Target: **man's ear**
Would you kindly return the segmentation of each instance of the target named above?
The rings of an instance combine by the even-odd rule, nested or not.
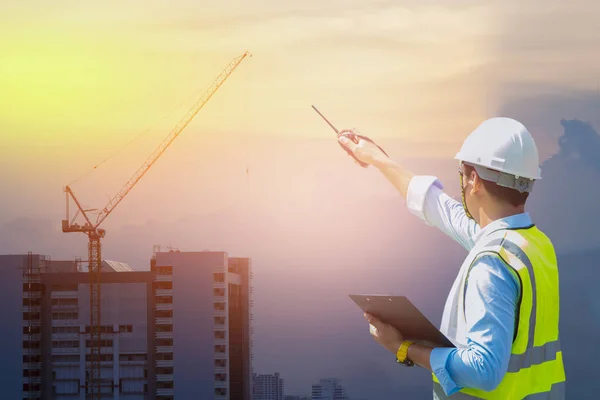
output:
[[[470,194],[473,195],[480,191],[482,187],[482,183],[481,179],[478,175],[475,170],[473,170],[470,175],[468,179],[471,186]]]

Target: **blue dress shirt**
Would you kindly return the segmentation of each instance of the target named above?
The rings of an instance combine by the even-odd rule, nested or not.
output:
[[[516,312],[520,293],[520,284],[515,272],[498,258],[491,256],[484,256],[473,265],[467,283],[465,296],[467,331],[467,348],[434,348],[429,360],[432,368],[446,394],[450,395],[464,388],[473,388],[489,391],[493,390],[502,380],[507,370],[514,336]],[[441,183],[433,176],[415,176],[410,183],[407,195],[407,204],[410,211],[421,218],[429,225],[434,226],[459,243],[467,250],[471,250],[478,239],[495,230],[507,228],[523,228],[533,225],[527,213],[515,215],[494,221],[482,229],[476,222],[466,216],[462,203],[452,198],[443,192]]]

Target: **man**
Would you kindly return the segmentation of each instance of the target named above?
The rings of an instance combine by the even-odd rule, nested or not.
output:
[[[510,118],[492,118],[485,121],[468,136],[455,158],[459,161],[459,177],[463,204],[444,194],[442,184],[433,176],[416,176],[386,156],[377,145],[352,130],[342,130],[338,136],[339,142],[357,160],[378,168],[406,199],[409,210],[430,225],[437,227],[469,251],[452,287],[445,306],[440,330],[455,344],[457,348],[432,348],[405,341],[400,331],[365,313],[375,340],[395,355],[398,362],[408,365],[416,364],[433,372],[434,399],[564,399],[565,375],[559,341],[559,291],[557,262],[552,243],[532,222],[525,210],[525,203],[535,180],[540,179],[538,150],[532,137],[522,124]]]

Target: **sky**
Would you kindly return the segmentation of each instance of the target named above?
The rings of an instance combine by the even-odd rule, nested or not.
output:
[[[209,83],[229,60],[247,49],[255,55],[228,84],[228,88],[213,101],[196,126],[200,130],[228,133],[245,132],[264,135],[322,135],[322,127],[307,107],[316,101],[340,121],[369,126],[384,136],[443,139],[432,132],[440,123],[431,118],[424,126],[422,117],[434,113],[456,130],[481,117],[481,110],[472,102],[482,94],[477,82],[463,76],[488,60],[489,49],[483,39],[496,29],[488,6],[451,7],[431,4],[384,2],[328,2],[327,7],[313,0],[298,4],[287,2],[254,2],[226,1],[216,4],[195,1],[107,2],[60,2],[50,6],[42,2],[4,5],[3,19],[4,83],[12,94],[5,123],[39,143],[99,143],[109,145],[119,142],[120,137],[147,126],[150,116],[162,115]],[[467,85],[448,84],[440,94],[435,87],[458,77]],[[470,104],[468,115],[451,111],[465,105]],[[223,123],[234,112],[235,118]]]
[[[539,3],[452,1],[374,1],[290,2],[224,1],[217,4],[196,1],[60,2],[48,3],[34,0],[26,2],[4,2],[0,7],[0,49],[3,55],[0,65],[0,133],[2,137],[2,176],[9,188],[0,222],[16,216],[60,216],[64,201],[61,188],[69,184],[90,208],[101,208],[141,164],[230,60],[248,50],[255,56],[245,60],[178,139],[137,190],[156,190],[158,178],[151,182],[153,174],[179,178],[172,191],[182,194],[183,179],[199,183],[212,196],[188,195],[178,211],[197,203],[210,212],[237,205],[231,198],[241,198],[243,193],[221,187],[222,182],[244,181],[246,168],[279,162],[274,143],[305,143],[311,139],[325,147],[334,134],[309,106],[314,103],[340,128],[356,128],[391,147],[394,157],[425,159],[454,157],[464,137],[486,117],[495,116],[507,105],[532,97],[596,92],[600,70],[600,57],[594,50],[600,39],[592,26],[598,5],[590,1],[578,8],[555,1]],[[534,120],[528,124],[537,140],[543,160],[556,152],[557,120],[541,126]],[[145,215],[160,208],[158,202],[147,200],[141,208],[132,202],[118,221],[143,220]],[[192,164],[189,159],[211,160],[211,166]],[[42,192],[45,206],[38,204]]]
[[[61,188],[117,152],[116,156],[73,189],[89,207],[99,208],[115,193],[230,60],[248,49],[254,55],[240,66],[159,163],[166,176],[181,176],[184,171],[190,180],[207,180],[204,172],[173,161],[189,150],[189,157],[219,159],[226,168],[206,185],[214,192],[219,182],[247,169],[242,166],[229,167],[232,159],[270,163],[278,156],[268,149],[275,140],[332,140],[333,133],[309,106],[314,103],[340,128],[360,128],[381,139],[402,139],[398,153],[431,157],[453,155],[465,134],[484,117],[483,100],[485,85],[470,73],[489,60],[490,49],[485,40],[496,28],[489,7],[458,3],[456,7],[432,3],[358,2],[329,2],[325,7],[313,0],[299,4],[282,2],[146,2],[59,2],[51,5],[36,1],[0,4],[0,46],[3,56],[1,68],[0,130],[2,134],[4,175],[19,192],[11,191],[5,209],[11,209],[9,216],[54,213],[62,208]],[[202,199],[202,208],[213,211],[222,207],[225,192]],[[267,140],[263,154],[247,150],[259,137]],[[44,192],[45,207],[40,208],[36,199]],[[156,202],[144,212],[158,208]]]
[[[600,4],[591,0],[566,3],[557,0],[509,1],[303,1],[56,1],[0,2],[0,184],[0,253],[42,252],[58,259],[85,255],[85,236],[59,232],[65,209],[63,187],[68,183],[87,208],[102,208],[130,177],[231,59],[249,50],[254,57],[245,60],[188,127],[107,220],[104,255],[147,270],[153,244],[170,245],[186,250],[211,249],[253,258],[256,275],[257,366],[265,373],[278,368],[289,376],[290,391],[299,392],[328,372],[354,380],[356,393],[373,384],[349,363],[306,367],[308,361],[294,366],[269,353],[269,348],[286,349],[285,336],[310,323],[327,327],[328,316],[306,293],[329,295],[347,318],[354,311],[343,296],[351,290],[446,293],[452,278],[451,269],[435,278],[435,265],[465,256],[438,233],[419,224],[407,212],[396,192],[371,168],[361,171],[339,148],[329,127],[309,107],[314,103],[338,128],[355,127],[378,142],[394,158],[418,173],[439,175],[451,195],[459,195],[453,157],[465,137],[485,118],[501,115],[517,118],[531,130],[540,151],[543,177],[532,197],[531,213],[563,253],[592,248],[600,242],[596,227],[598,190],[591,183],[600,180],[597,164],[600,122],[600,32],[595,28],[600,12]],[[387,377],[380,398],[401,389],[375,347],[367,347],[363,362]],[[287,302],[274,303],[272,298],[293,292],[292,281],[306,289],[291,296],[303,306],[292,319]],[[362,343],[358,332],[339,342],[329,336],[327,355],[344,351],[342,343]],[[439,319],[443,302],[419,298],[433,322]],[[403,281],[399,260],[421,280],[417,286]],[[334,322],[333,332],[359,329],[355,322]],[[560,119],[588,121],[592,128],[573,122],[566,134]],[[296,356],[315,354],[301,345]]]

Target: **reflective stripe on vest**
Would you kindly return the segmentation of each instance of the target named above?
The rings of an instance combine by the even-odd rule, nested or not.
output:
[[[514,230],[506,230],[502,238],[493,239],[479,251],[471,266],[483,255],[492,255],[500,258],[508,268],[512,268],[517,274],[520,281],[521,291],[518,313],[516,336],[513,344],[507,372],[498,386],[490,392],[476,389],[464,389],[450,396],[446,396],[434,373],[434,399],[552,399],[565,399],[565,375],[558,333],[558,310],[559,304],[558,281],[558,271],[553,246],[546,236],[534,226],[526,229]],[[460,291],[464,297],[465,288],[464,284]],[[450,322],[455,325],[459,322],[455,320]]]
[[[566,386],[564,380],[563,382],[559,382],[552,385],[550,391],[531,394],[523,398],[527,400],[561,400],[565,399],[565,390]],[[450,398],[452,400],[471,400],[480,398],[464,393],[458,392],[450,396],[446,396],[444,391],[439,383],[434,382],[434,400]]]

